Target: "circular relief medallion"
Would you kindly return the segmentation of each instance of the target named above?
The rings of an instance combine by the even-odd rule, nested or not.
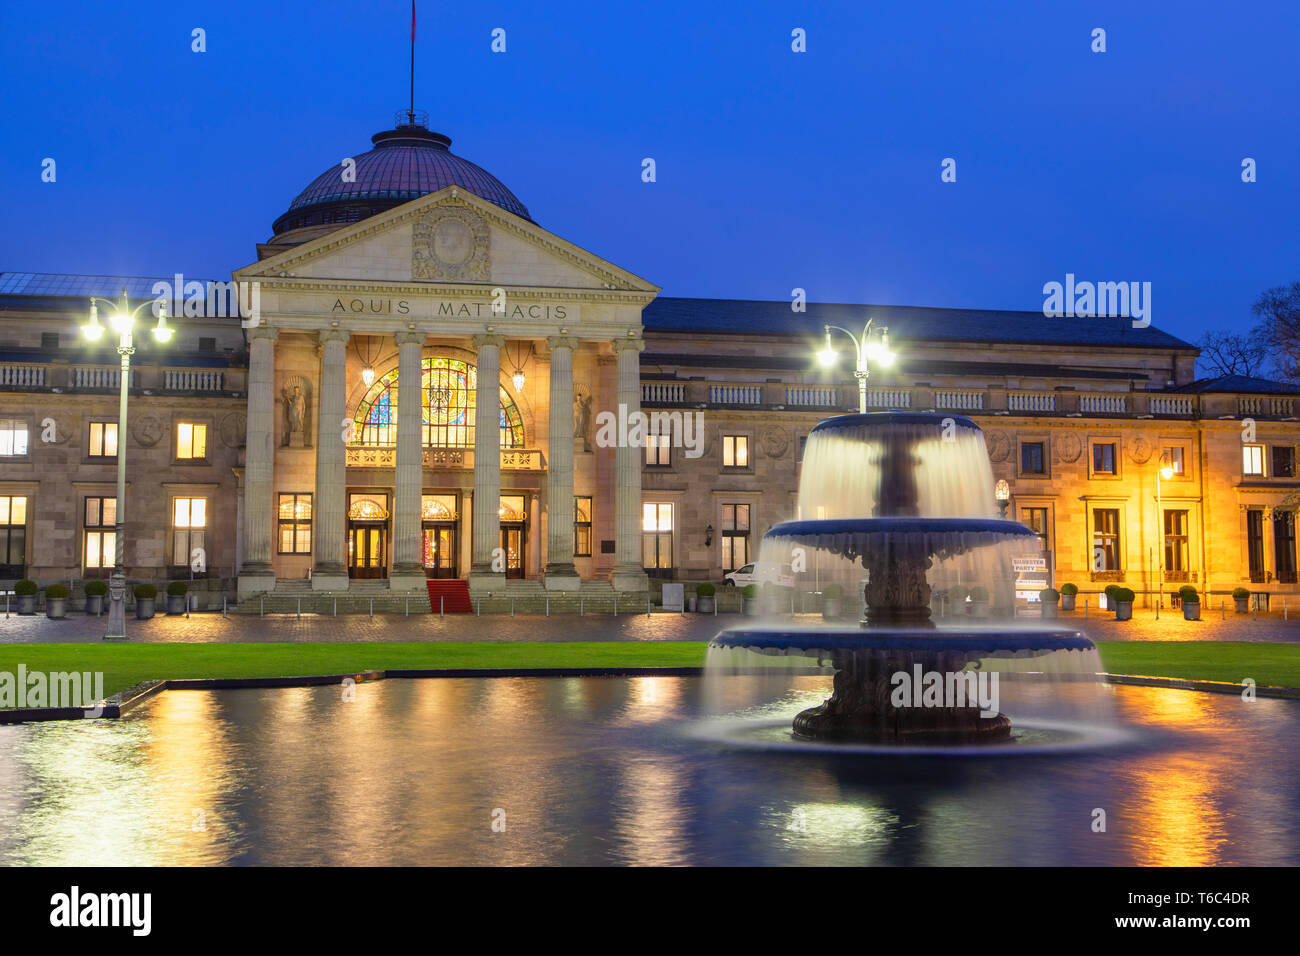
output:
[[[438,260],[447,265],[459,265],[467,261],[473,251],[473,238],[467,225],[462,221],[451,219],[444,219],[435,226],[433,241],[433,251]]]
[[[412,277],[416,279],[485,281],[490,278],[490,230],[485,220],[466,206],[452,205],[436,207],[414,223],[412,234]]]
[[[1145,464],[1150,458],[1153,452],[1153,445],[1148,439],[1142,436],[1138,436],[1135,440],[1130,443],[1129,450],[1129,455],[1132,461],[1137,464]]]
[[[768,457],[778,459],[784,456],[789,447],[790,441],[788,430],[777,426],[769,426],[762,431],[759,441],[764,454]]]
[[[163,423],[157,416],[150,413],[146,413],[134,419],[131,426],[132,435],[139,446],[144,447],[154,447],[162,438],[165,431]]]
[[[986,439],[989,457],[991,461],[1001,462],[1007,460],[1010,455],[1011,443],[1006,433],[1001,431],[993,431],[988,434]]]
[[[1082,453],[1082,443],[1079,437],[1072,433],[1067,433],[1054,443],[1060,461],[1068,463],[1077,461]]]
[[[233,412],[223,417],[219,424],[218,431],[220,439],[225,447],[233,449],[243,446],[245,442],[246,430],[246,420],[244,416]]]

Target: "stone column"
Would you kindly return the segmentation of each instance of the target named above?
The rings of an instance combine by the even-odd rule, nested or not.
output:
[[[396,462],[393,533],[393,564],[390,580],[390,590],[417,591],[425,586],[426,577],[421,562],[421,498],[423,483],[422,400],[422,349],[426,337],[424,332],[406,331],[394,335],[399,348]]]
[[[547,467],[547,492],[548,544],[545,585],[548,590],[576,591],[582,585],[573,564],[574,483],[573,374],[573,351],[579,344],[575,338],[568,336],[553,336],[548,338],[550,357],[549,421]]]
[[[349,582],[345,556],[346,512],[346,450],[344,439],[346,346],[350,333],[339,328],[320,332],[321,354],[320,395],[316,452],[316,480],[313,510],[314,565],[312,575],[312,590],[347,590]]]
[[[649,586],[642,564],[641,545],[641,479],[644,448],[623,442],[618,445],[615,458],[616,564],[610,580],[617,591],[647,591]],[[614,339],[613,345],[617,358],[617,414],[630,422],[632,414],[640,411],[640,386],[639,353],[645,347],[641,338]]]
[[[272,564],[274,433],[274,354],[278,329],[259,324],[248,332],[250,350],[247,410],[243,519],[243,541],[244,559],[239,571],[238,598],[242,600],[255,594],[274,590],[275,580]]]
[[[472,560],[468,584],[472,590],[503,590],[505,585],[504,563],[500,565],[501,570],[493,571],[493,553],[500,548],[500,396],[500,350],[504,344],[504,337],[496,334],[474,335],[477,371],[474,462],[474,484],[472,520]]]

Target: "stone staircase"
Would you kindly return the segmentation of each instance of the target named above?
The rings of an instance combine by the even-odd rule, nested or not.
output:
[[[275,590],[264,595],[253,596],[240,603],[234,610],[238,613],[295,614],[299,612],[324,615],[365,613],[386,614],[427,614],[432,612],[428,592],[424,589],[408,593],[390,591],[387,580],[352,580],[347,591],[332,592],[312,590],[310,581],[303,579],[282,579],[277,581]]]

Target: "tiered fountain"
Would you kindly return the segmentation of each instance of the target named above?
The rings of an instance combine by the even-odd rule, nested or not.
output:
[[[893,675],[936,672],[943,675],[972,669],[1066,673],[1090,677],[1099,669],[1094,644],[1076,631],[1017,626],[1010,621],[1015,605],[1012,557],[1039,553],[1035,533],[1020,523],[994,516],[993,480],[982,431],[967,417],[928,413],[883,412],[840,416],[820,422],[808,437],[799,494],[800,514],[819,516],[778,524],[764,535],[759,561],[781,563],[819,551],[859,582],[865,569],[863,620],[857,625],[805,628],[775,625],[725,629],[710,645],[710,666],[736,672],[787,662],[833,668],[833,694],[822,703],[793,717],[796,738],[867,743],[968,743],[1006,741],[1012,736],[1012,721],[1003,713],[981,715],[979,706],[895,707],[891,700]],[[951,607],[942,626],[931,619],[937,593],[956,583],[986,583],[996,611],[1009,620],[975,627],[949,624],[966,619],[964,606]]]

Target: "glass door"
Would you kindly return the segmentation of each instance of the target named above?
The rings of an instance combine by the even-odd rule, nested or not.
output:
[[[426,522],[423,528],[422,553],[422,560],[427,578],[457,578],[456,529],[455,524]]]
[[[501,527],[501,547],[504,554],[506,563],[505,572],[507,578],[523,579],[525,575],[524,552],[526,540],[524,523],[503,523]]]

